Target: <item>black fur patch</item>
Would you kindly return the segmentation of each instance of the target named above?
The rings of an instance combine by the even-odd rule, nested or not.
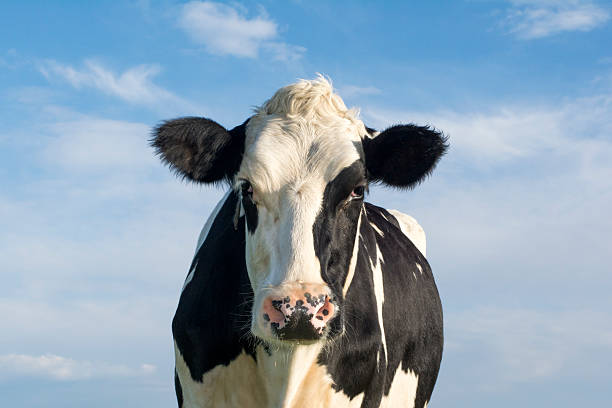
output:
[[[245,254],[244,217],[239,218],[238,231],[234,229],[232,221],[238,198],[236,193],[232,192],[222,207],[212,226],[206,239],[195,256],[191,266],[197,264],[192,280],[182,292],[172,326],[174,338],[194,380],[201,381],[203,374],[218,365],[227,365],[244,350],[255,358],[254,342],[251,337],[249,329],[253,295],[246,269]]]
[[[374,138],[365,137],[363,141],[369,180],[374,182],[379,181],[391,186],[412,188],[421,182],[432,172],[440,158],[444,155],[448,147],[447,142],[448,138],[441,133],[427,126],[410,125],[397,125],[387,129]]]
[[[164,162],[179,175],[192,181],[206,183],[214,183],[225,179],[229,181],[238,170],[241,162],[244,149],[245,131],[247,121],[228,132],[224,127],[209,119],[197,117],[184,117],[163,122],[152,131],[151,144]]]
[[[361,161],[357,161],[345,168],[327,185],[324,193],[321,211],[318,215],[313,226],[313,236],[315,248],[315,253],[319,260],[323,280],[328,284],[341,311],[343,310],[342,303],[342,289],[347,276],[355,238],[357,234],[357,224],[363,201],[362,199],[350,200],[351,191],[357,186],[365,184],[365,167]],[[333,337],[342,332],[342,315],[333,318],[328,324],[329,329],[328,336]]]
[[[247,228],[250,234],[254,233],[257,227],[258,223],[258,210],[256,205],[250,197],[243,197],[242,202],[245,214]]]

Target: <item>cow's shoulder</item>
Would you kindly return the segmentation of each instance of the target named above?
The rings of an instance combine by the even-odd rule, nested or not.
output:
[[[389,209],[386,211],[395,218],[402,232],[408,237],[424,256],[426,256],[426,236],[424,230],[417,220],[411,216],[394,209]]]
[[[172,328],[177,350],[183,358],[193,380],[200,382],[205,374],[221,364],[226,366],[244,352],[254,356],[254,352],[248,341],[248,320],[245,316],[249,316],[252,299],[252,291],[245,266],[244,218],[239,219],[238,229],[234,227],[234,217],[238,200],[237,195],[232,192],[225,197],[216,209],[216,215],[208,221],[191,265],[172,324]]]
[[[369,203],[365,203],[366,212],[369,225],[375,232],[379,240],[396,241],[403,241],[406,237],[418,250],[425,258],[426,250],[426,240],[424,230],[418,222],[412,217],[399,211],[393,209],[389,210]]]

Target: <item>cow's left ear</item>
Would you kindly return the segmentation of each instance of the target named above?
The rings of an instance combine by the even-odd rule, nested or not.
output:
[[[183,177],[192,181],[202,183],[214,183],[224,180],[231,180],[239,168],[244,150],[245,132],[247,121],[229,131],[214,121],[206,118],[196,117],[184,117],[166,121],[153,129],[151,143],[162,160],[169,165],[171,169]]]
[[[385,130],[373,138],[365,137],[363,143],[369,181],[379,181],[391,186],[411,188],[423,181],[425,177],[431,173],[439,160],[445,153],[448,147],[446,136],[439,132],[427,126],[419,126],[411,124],[393,126]]]

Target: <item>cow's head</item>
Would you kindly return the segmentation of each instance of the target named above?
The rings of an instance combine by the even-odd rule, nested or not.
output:
[[[152,143],[165,162],[180,175],[198,183],[214,183],[227,180],[241,198],[238,211],[246,217],[246,264],[254,295],[251,328],[253,334],[269,342],[289,341],[310,342],[340,334],[343,330],[343,302],[354,275],[358,242],[357,234],[364,213],[363,198],[370,182],[379,182],[397,187],[414,187],[430,173],[447,148],[443,134],[429,128],[412,125],[396,125],[380,133],[366,128],[353,110],[348,110],[324,78],[302,81],[281,89],[244,123],[229,131],[212,120],[190,117],[167,121],[155,129]]]

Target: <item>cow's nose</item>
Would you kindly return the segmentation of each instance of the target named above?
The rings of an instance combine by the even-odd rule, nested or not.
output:
[[[269,326],[272,334],[283,340],[316,340],[322,336],[327,323],[334,314],[335,307],[329,295],[318,285],[302,285],[298,288],[293,288],[265,298],[262,307],[264,326]]]

